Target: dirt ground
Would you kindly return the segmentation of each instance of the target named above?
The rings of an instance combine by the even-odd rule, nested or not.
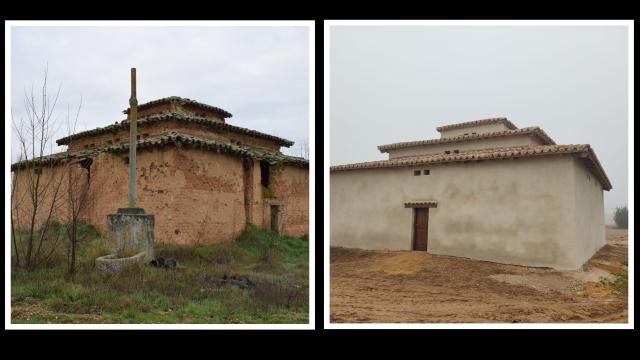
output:
[[[330,321],[337,323],[510,323],[526,322],[533,323],[567,322],[598,323],[627,323],[627,291],[617,291],[601,279],[616,280],[618,274],[627,274],[627,262],[628,246],[627,231],[606,228],[607,244],[579,271],[557,271],[552,269],[517,266],[416,252],[369,251],[331,247],[330,284]]]

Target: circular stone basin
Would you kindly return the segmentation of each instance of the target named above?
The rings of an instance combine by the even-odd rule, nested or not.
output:
[[[109,274],[113,274],[118,273],[128,268],[130,268],[139,264],[145,263],[147,259],[147,255],[146,251],[143,251],[131,257],[116,257],[116,254],[112,254],[103,256],[96,259],[96,267],[100,272]]]

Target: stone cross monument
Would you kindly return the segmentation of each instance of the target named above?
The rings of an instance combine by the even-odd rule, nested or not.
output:
[[[145,213],[144,209],[136,207],[137,126],[136,72],[136,68],[131,68],[131,96],[129,100],[129,122],[130,130],[129,153],[128,196],[128,208],[118,208],[117,214],[107,214],[107,222],[114,240],[114,250],[112,254],[96,258],[96,266],[102,273],[115,273],[132,266],[150,261],[154,258],[153,246],[154,242],[154,215]]]

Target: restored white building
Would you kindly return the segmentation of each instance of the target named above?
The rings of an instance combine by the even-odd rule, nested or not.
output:
[[[604,230],[603,190],[611,190],[611,184],[590,145],[558,145],[539,127],[518,128],[506,118],[495,118],[437,127],[442,137],[438,139],[398,143],[379,146],[380,151],[389,155],[388,160],[333,166],[330,171],[330,233],[332,246],[387,250],[425,250],[431,253],[522,265],[551,267],[559,269],[578,269],[605,243]]]

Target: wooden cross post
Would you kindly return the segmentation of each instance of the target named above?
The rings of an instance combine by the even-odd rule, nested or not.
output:
[[[129,117],[130,128],[129,171],[128,194],[129,208],[136,208],[136,155],[137,133],[137,110],[136,87],[136,69],[131,67],[131,96],[129,102],[130,106]]]

